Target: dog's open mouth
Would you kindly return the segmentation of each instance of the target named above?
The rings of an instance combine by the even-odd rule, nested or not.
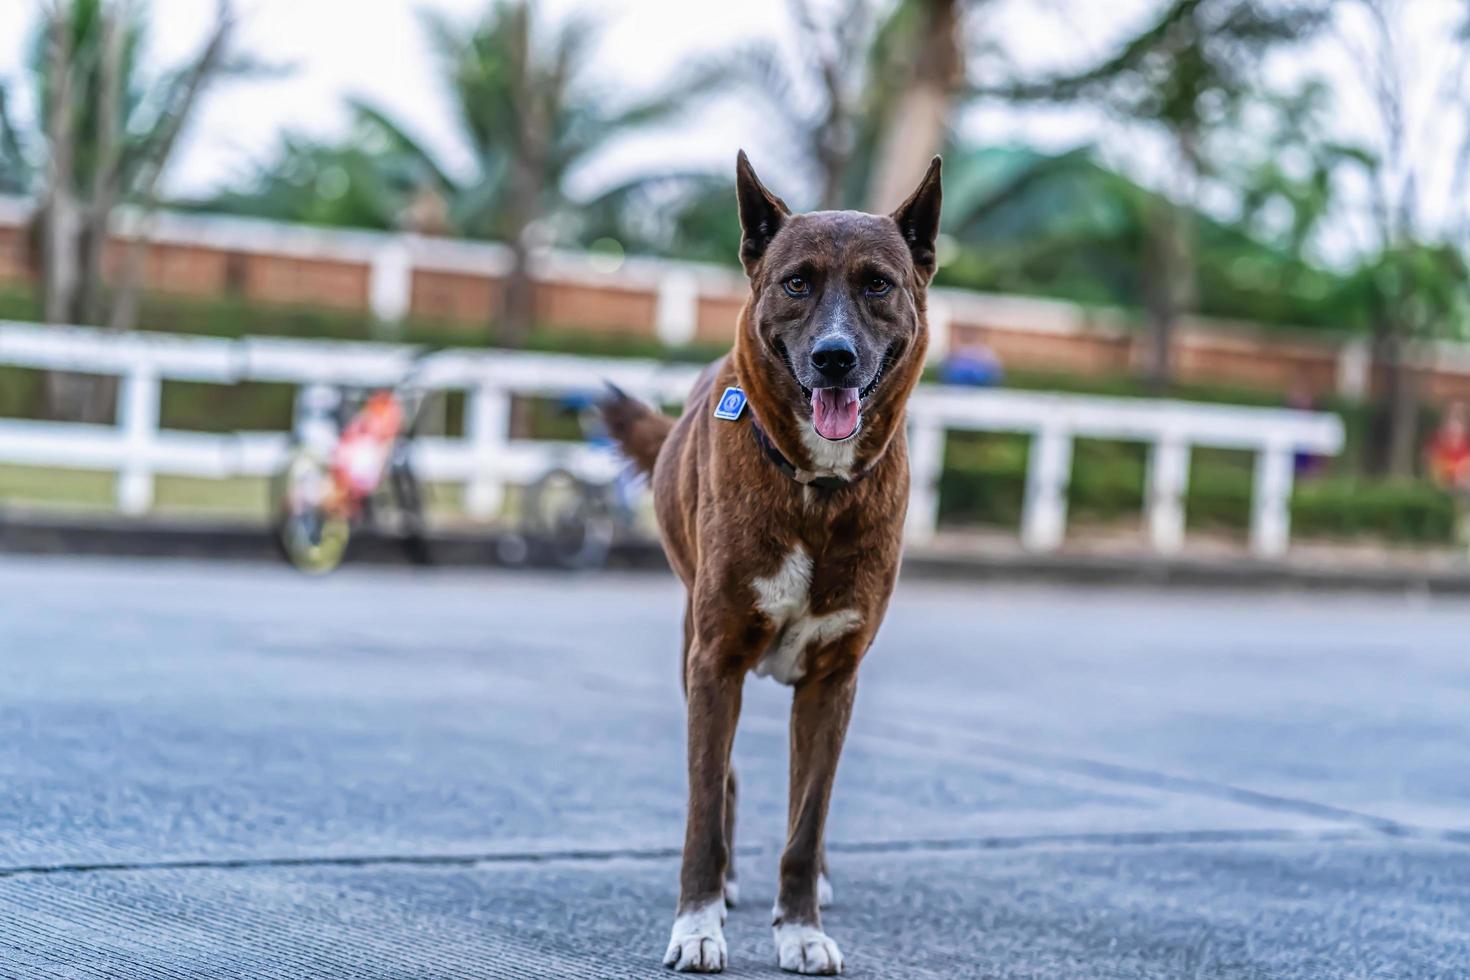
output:
[[[898,344],[891,344],[886,350],[872,378],[860,389],[855,387],[810,389],[801,382],[786,346],[778,337],[773,344],[804,396],[810,400],[813,429],[826,440],[839,442],[849,439],[857,432],[861,419],[861,404],[875,390],[893,361]]]
[[[814,390],[811,395],[812,419],[814,429],[820,436],[831,441],[840,441],[850,438],[857,430],[860,414],[860,394],[858,388],[825,388]]]

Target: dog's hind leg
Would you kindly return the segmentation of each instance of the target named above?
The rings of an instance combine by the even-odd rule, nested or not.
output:
[[[790,739],[791,754],[788,838],[781,858],[779,893],[772,919],[779,966],[785,970],[807,974],[835,974],[843,971],[843,958],[836,944],[822,931],[819,907],[819,885],[824,863],[824,829],[836,769],[851,713],[856,684],[856,666],[798,683],[793,696]]]
[[[689,791],[679,905],[663,963],[683,972],[721,972],[727,964],[727,949],[722,927],[726,912],[725,877],[729,864],[730,847],[726,835],[726,803],[731,749],[742,696],[743,671],[729,661],[707,656],[697,642],[689,652],[686,679]]]
[[[822,844],[819,859],[819,869],[817,893],[819,908],[827,908],[834,902],[834,892],[831,880],[825,843]]]
[[[725,803],[725,840],[729,855],[724,888],[724,895],[727,906],[733,907],[738,904],[740,891],[736,873],[735,854],[735,835],[737,800],[737,783],[736,774],[732,764],[729,768],[727,776]]]

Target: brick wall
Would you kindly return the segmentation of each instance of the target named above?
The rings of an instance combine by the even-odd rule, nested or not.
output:
[[[410,316],[438,321],[481,325],[489,323],[500,303],[501,289],[500,281],[487,276],[477,276],[465,273],[415,269],[412,274],[411,285]]]
[[[643,336],[651,335],[656,313],[656,293],[650,290],[602,284],[593,285],[573,282],[539,283],[535,295],[535,307],[538,321],[548,325],[572,328],[585,332]]]
[[[994,323],[979,324],[956,320],[951,327],[953,346],[983,345],[991,349],[1007,369],[1032,373],[1097,377],[1127,372],[1129,363],[1129,339],[1100,332],[1068,332],[1046,333],[1029,331]]]
[[[360,263],[284,256],[249,255],[243,258],[244,297],[255,302],[324,307],[344,311],[362,311],[368,308],[370,268]]]
[[[25,282],[29,277],[26,260],[25,228],[0,226],[0,283]]]
[[[234,297],[256,303],[323,307],[331,310],[410,316],[480,330],[499,308],[508,250],[498,245],[316,229],[231,218],[160,214],[143,262],[147,288],[173,295]],[[595,333],[660,337],[671,342],[730,343],[745,295],[743,280],[730,270],[635,259],[621,269],[596,268],[583,256],[559,252],[538,271],[534,300],[540,322]],[[941,291],[934,296],[932,319],[948,332],[934,341],[936,350],[983,342],[1013,371],[1099,377],[1124,373],[1145,362],[1147,353],[1141,332],[1129,329],[1119,314],[1050,301]],[[1263,330],[1253,325],[1193,320],[1181,326],[1174,353],[1174,371],[1181,381],[1282,392],[1303,384],[1320,396],[1339,390],[1348,374],[1346,343],[1333,338]],[[0,200],[0,283],[25,281],[28,275],[22,201]],[[1422,390],[1430,399],[1470,398],[1470,358],[1463,347],[1436,360],[1422,375]],[[115,241],[108,258],[113,276],[122,257],[121,243]],[[680,278],[694,288],[664,289],[673,278]]]
[[[1243,324],[1238,335],[1218,330],[1184,329],[1175,344],[1173,363],[1176,377],[1183,382],[1284,392],[1300,386],[1318,396],[1334,393],[1338,383],[1338,349],[1331,341],[1312,342],[1299,339],[1260,337],[1258,329]]]

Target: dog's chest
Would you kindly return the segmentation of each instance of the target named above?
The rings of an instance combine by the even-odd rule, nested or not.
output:
[[[856,610],[847,609],[819,614],[813,612],[810,605],[813,562],[806,550],[798,544],[787,556],[774,574],[753,580],[757,608],[771,620],[776,633],[772,643],[755,667],[757,675],[771,677],[781,683],[794,684],[804,675],[806,655],[813,647],[836,639],[855,628],[860,618]]]
[[[846,479],[851,479],[854,467],[857,437],[841,442],[834,442],[824,439],[818,435],[807,425],[798,420],[798,430],[804,447],[808,453],[813,471],[825,474],[831,474]]]

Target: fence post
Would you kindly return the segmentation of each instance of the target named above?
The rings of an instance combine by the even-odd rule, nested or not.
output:
[[[124,448],[124,458],[117,475],[115,491],[119,512],[131,516],[143,515],[151,508],[154,496],[154,481],[152,467],[152,449],[158,429],[161,388],[160,378],[152,365],[145,362],[134,365],[122,377],[118,392],[117,422]]]
[[[396,324],[408,315],[411,306],[413,271],[413,256],[408,240],[402,236],[395,236],[381,243],[372,255],[369,271],[369,307],[374,318],[383,323]]]
[[[330,385],[318,382],[304,385],[297,390],[293,407],[292,431],[296,439],[303,445],[311,449],[327,453],[336,442],[337,435],[334,414],[342,399],[339,390]]]
[[[1372,363],[1372,354],[1368,341],[1361,339],[1352,339],[1342,344],[1337,356],[1336,371],[1336,391],[1340,397],[1357,400],[1363,399],[1368,395],[1371,385]]]
[[[937,528],[939,505],[938,483],[942,472],[945,430],[936,420],[910,416],[909,425],[910,492],[906,523],[906,536],[909,543],[925,543],[932,540]]]
[[[688,344],[694,339],[697,329],[699,294],[699,282],[691,272],[675,268],[665,272],[658,282],[656,294],[655,321],[656,336],[664,343],[673,346]]]
[[[1287,551],[1290,529],[1290,502],[1294,478],[1294,454],[1291,447],[1277,443],[1264,447],[1257,456],[1252,497],[1251,548],[1256,555],[1263,557],[1279,557]]]
[[[494,517],[502,505],[505,487],[497,472],[497,463],[507,448],[509,435],[511,394],[504,389],[491,384],[480,384],[469,392],[466,405],[465,436],[472,456],[473,470],[464,492],[464,506],[469,517],[482,520]]]
[[[1151,543],[1158,552],[1169,554],[1176,553],[1183,547],[1185,534],[1185,499],[1190,467],[1190,446],[1175,436],[1166,436],[1151,445],[1149,460],[1147,517]]]
[[[1031,448],[1022,518],[1022,544],[1027,550],[1044,552],[1056,549],[1064,539],[1067,514],[1067,493],[1072,459],[1073,439],[1071,432],[1056,425],[1045,425],[1035,434]]]
[[[931,293],[928,300],[927,317],[929,340],[926,356],[927,364],[940,364],[950,352],[953,341],[953,321],[951,305],[942,295],[935,295]]]

